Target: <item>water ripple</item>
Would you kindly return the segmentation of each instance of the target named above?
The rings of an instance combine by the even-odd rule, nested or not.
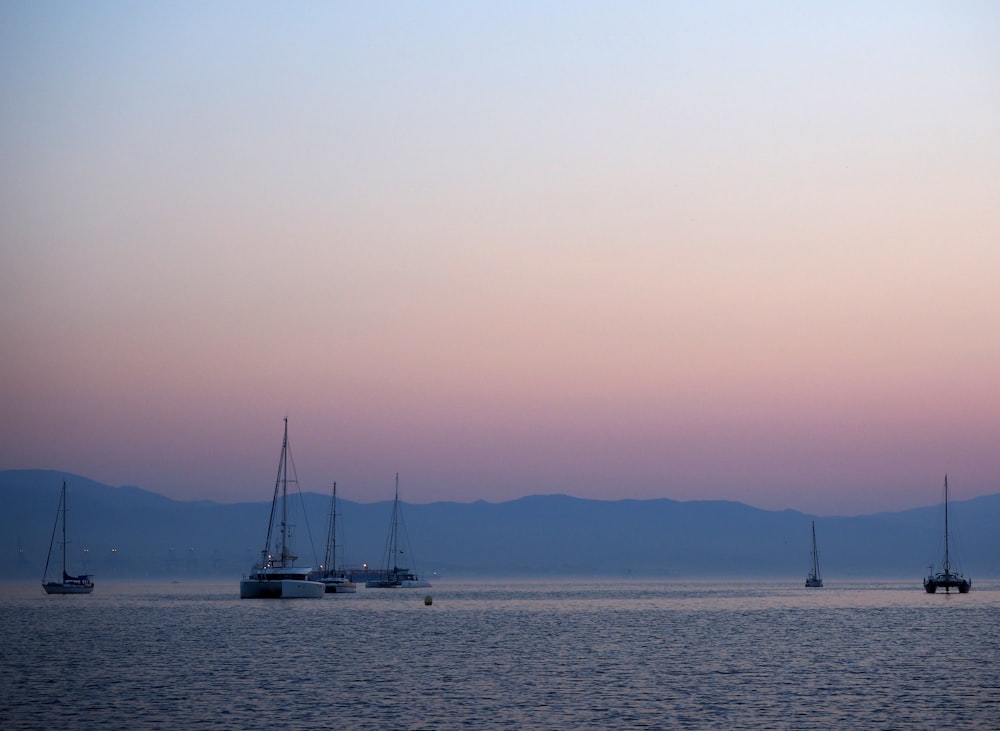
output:
[[[220,729],[257,727],[385,729],[838,728],[988,729],[1000,715],[1000,586],[986,585],[963,597],[928,596],[911,584],[861,584],[813,592],[777,583],[639,582],[444,583],[433,589],[434,605],[423,606],[421,591],[366,591],[314,601],[241,601],[231,584],[105,585],[88,597],[46,597],[37,586],[6,585],[0,600],[0,679],[7,694],[0,707],[0,729]]]

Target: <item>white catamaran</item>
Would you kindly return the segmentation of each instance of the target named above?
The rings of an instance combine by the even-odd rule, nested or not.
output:
[[[385,574],[383,578],[366,581],[366,588],[417,588],[430,587],[431,583],[420,579],[410,568],[402,568],[398,566],[400,556],[404,554],[404,550],[400,542],[405,543],[405,536],[401,535],[401,531],[406,531],[401,526],[402,519],[398,496],[399,473],[396,473],[395,492],[389,535],[387,543],[387,557]]]
[[[66,496],[66,481],[64,480],[62,486],[59,505],[50,542],[49,552],[43,576],[43,588],[47,594],[90,594],[94,588],[91,575],[87,574],[73,576],[68,574],[66,570],[66,548],[68,544],[66,533],[66,517],[67,513]],[[61,575],[59,580],[52,580],[48,579],[49,568],[51,563],[55,539],[60,523],[62,528],[61,535]]]
[[[956,588],[960,594],[968,593],[971,588],[972,583],[971,579],[966,577],[959,571],[953,571],[950,558],[948,511],[948,486],[947,475],[945,475],[944,486],[944,557],[941,572],[934,573],[934,565],[931,565],[929,575],[924,579],[923,584],[927,593],[935,593],[938,588],[944,588],[946,593],[950,593],[951,588]]]
[[[819,588],[823,587],[823,582],[820,574],[818,554],[816,542],[815,523],[813,520],[812,525],[812,549],[811,553],[812,559],[812,568],[806,579],[805,584],[805,588]]]
[[[261,559],[240,582],[240,598],[322,598],[325,592],[324,584],[309,578],[311,568],[294,567],[296,558],[291,549],[291,527],[287,521],[287,494],[289,451],[287,417],[284,421],[284,435],[265,545],[261,553]],[[276,554],[270,553],[275,523],[275,512],[280,508]],[[293,466],[293,482],[297,482]]]

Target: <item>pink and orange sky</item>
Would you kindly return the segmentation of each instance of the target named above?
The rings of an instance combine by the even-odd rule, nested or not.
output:
[[[184,499],[269,500],[286,416],[301,487],[365,502],[390,499],[396,470],[407,502],[501,500],[554,491],[589,498],[733,499],[761,507],[844,515],[932,504],[947,470],[956,500],[1000,491],[1000,5],[986,2],[790,3],[42,3],[13,1],[0,6],[0,469],[49,467]]]

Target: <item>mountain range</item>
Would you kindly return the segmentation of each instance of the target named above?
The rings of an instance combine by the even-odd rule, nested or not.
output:
[[[922,577],[932,561],[939,564],[943,547],[943,511],[941,505],[855,517],[816,517],[792,510],[769,511],[730,501],[590,500],[561,495],[537,495],[504,502],[401,504],[411,566],[426,577],[642,576],[670,578],[729,577],[803,577],[810,566],[810,522],[815,520],[823,576],[829,585],[839,578]],[[62,481],[67,480],[71,571],[84,569],[100,579],[123,578],[238,577],[248,570],[263,548],[272,503],[268,501],[226,504],[209,501],[178,501],[133,486],[111,487],[80,476],[49,470],[0,470],[0,557],[6,557],[6,578],[41,578],[53,529]],[[973,578],[1000,577],[1000,494],[950,503],[952,558]],[[343,546],[343,564],[352,567],[384,565],[392,502],[360,503],[338,499],[338,544]],[[294,541],[301,565],[317,565],[324,552],[331,501],[329,495],[293,492],[288,497]]]

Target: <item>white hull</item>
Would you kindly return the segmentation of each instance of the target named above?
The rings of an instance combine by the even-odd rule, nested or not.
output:
[[[325,593],[325,586],[321,582],[293,579],[263,579],[242,579],[240,585],[240,598],[322,598]]]
[[[89,594],[93,592],[93,584],[86,585],[80,584],[70,584],[50,582],[42,584],[46,594]]]

